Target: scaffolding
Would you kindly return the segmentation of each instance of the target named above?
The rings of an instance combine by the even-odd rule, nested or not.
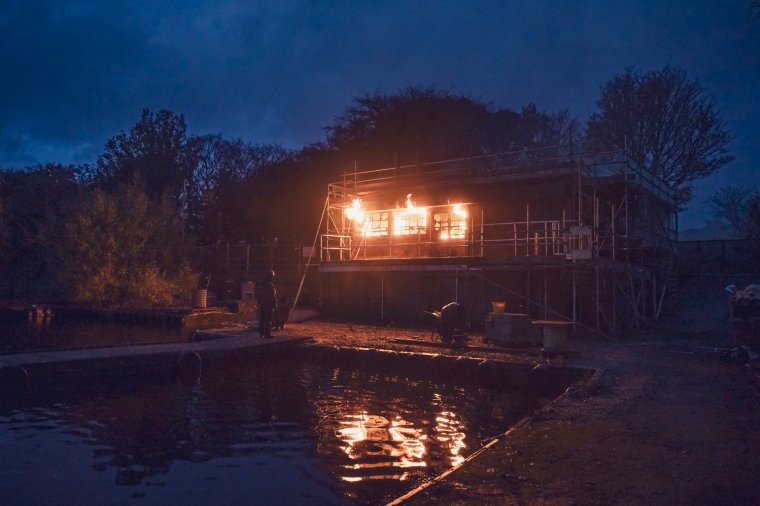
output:
[[[532,300],[530,292],[520,294],[528,306],[592,328],[600,334],[626,328],[638,328],[645,320],[659,317],[667,300],[674,294],[674,245],[677,235],[676,198],[668,184],[633,161],[624,150],[604,152],[582,151],[576,146],[567,145],[363,171],[355,169],[328,187],[319,247],[320,270],[327,272],[345,271],[348,266],[371,262],[378,269],[398,269],[400,265],[423,267],[426,263],[448,261],[486,279],[487,272],[507,269],[543,272],[544,285],[549,271],[563,270],[571,275],[572,311],[561,315],[544,300]],[[401,228],[396,223],[404,206],[391,204],[406,192],[427,196],[431,204],[415,208],[420,218]],[[506,212],[498,189],[521,188],[524,207]],[[595,309],[591,321],[580,322],[576,309],[578,297],[593,298]],[[373,203],[361,228],[345,211],[358,202]],[[560,188],[556,201],[540,200],[543,188]],[[448,197],[454,189],[469,200],[452,204]],[[466,218],[455,218],[451,211],[453,204],[467,210]]]

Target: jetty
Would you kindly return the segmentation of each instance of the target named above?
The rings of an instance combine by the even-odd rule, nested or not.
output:
[[[215,329],[196,332],[191,342],[168,343],[43,351],[0,355],[0,393],[5,397],[21,394],[31,390],[45,390],[71,384],[90,385],[94,382],[106,383],[115,380],[175,377],[183,381],[194,381],[199,378],[204,367],[221,365],[247,359],[257,354],[278,353],[287,348],[311,339],[307,336],[277,335],[269,339],[261,338],[257,330],[239,329]]]

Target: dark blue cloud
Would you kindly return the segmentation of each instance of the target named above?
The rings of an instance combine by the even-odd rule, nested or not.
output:
[[[451,0],[398,2],[197,0],[181,2],[73,0],[6,0],[0,14],[0,166],[22,165],[51,160],[70,162],[94,161],[107,138],[132,125],[143,107],[183,112],[193,133],[217,133],[256,142],[279,142],[294,148],[323,138],[324,128],[358,96],[371,91],[392,92],[410,85],[434,85],[504,107],[518,108],[532,101],[548,111],[566,108],[583,120],[592,109],[602,83],[631,64],[645,71],[668,65],[682,67],[711,91],[737,138],[732,147],[738,160],[723,173],[698,186],[698,197],[692,205],[694,220],[702,220],[705,197],[715,187],[737,179],[760,187],[760,176],[755,174],[754,149],[760,143],[759,106],[755,91],[760,83],[760,22],[755,21],[750,2],[664,2],[653,0],[635,2],[522,0],[465,2]]]

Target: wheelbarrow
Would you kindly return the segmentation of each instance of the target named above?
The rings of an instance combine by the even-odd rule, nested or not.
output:
[[[441,311],[426,311],[425,313],[431,316],[434,320],[433,336],[437,333],[440,337],[443,343],[453,343],[463,345],[468,337],[466,331],[467,316],[464,307],[454,301],[442,307]]]

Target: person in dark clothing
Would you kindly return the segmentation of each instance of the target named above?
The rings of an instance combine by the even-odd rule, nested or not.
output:
[[[256,287],[256,296],[258,304],[258,311],[260,326],[260,334],[262,338],[272,338],[271,332],[272,328],[272,313],[277,306],[277,300],[276,289],[274,285],[274,281],[275,275],[274,271],[270,270],[265,273],[261,281]]]

